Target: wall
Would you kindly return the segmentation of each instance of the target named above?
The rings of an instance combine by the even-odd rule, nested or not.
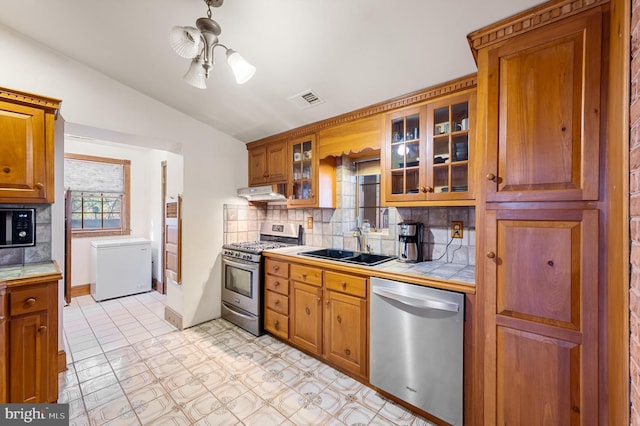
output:
[[[131,161],[130,172],[130,220],[131,234],[127,236],[109,237],[74,237],[72,241],[72,265],[71,286],[77,286],[91,283],[91,242],[95,240],[118,239],[124,238],[141,237],[152,240],[152,247],[153,251],[152,260],[154,266],[152,276],[157,279],[159,275],[159,246],[161,242],[160,232],[153,232],[152,226],[162,220],[162,205],[160,200],[161,186],[161,175],[160,162],[166,159],[167,152],[100,141],[82,140],[67,136],[65,139],[64,152],[69,153],[111,158]]]
[[[80,136],[169,151],[183,156],[184,170],[179,183],[183,197],[183,284],[176,288],[168,287],[167,303],[183,317],[183,326],[188,327],[220,315],[220,253],[223,242],[222,223],[223,205],[236,200],[236,189],[247,184],[247,157],[245,145],[237,140],[105,76],[100,73],[21,36],[5,27],[0,26],[0,50],[2,54],[2,86],[62,99],[61,115],[65,123],[65,132]],[[64,241],[58,234],[52,242],[52,246],[62,246]],[[62,193],[56,192],[56,200],[61,201]],[[55,167],[62,167],[61,160]],[[186,84],[184,90],[192,90]]]
[[[630,315],[630,366],[631,385],[630,389],[631,409],[630,424],[635,425],[640,425],[640,1],[632,1],[631,39],[631,97],[630,116],[631,138],[629,143],[630,147],[630,180],[629,184],[630,194],[630,204],[631,272],[629,297]]]

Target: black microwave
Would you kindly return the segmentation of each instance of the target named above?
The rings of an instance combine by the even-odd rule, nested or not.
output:
[[[31,208],[0,208],[0,248],[27,247],[35,245],[35,209]]]

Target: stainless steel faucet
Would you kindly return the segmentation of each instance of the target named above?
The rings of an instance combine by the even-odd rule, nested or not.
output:
[[[358,251],[369,253],[371,253],[371,248],[369,244],[368,243],[368,235],[367,233],[363,233],[361,228],[360,227],[356,227],[356,229],[353,234],[353,236],[357,238]]]

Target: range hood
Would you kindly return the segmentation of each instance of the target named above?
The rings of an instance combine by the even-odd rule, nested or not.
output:
[[[281,192],[285,192],[280,187],[281,185],[273,184],[275,185],[269,185],[243,188],[237,189],[237,195],[241,197],[245,198],[249,201],[275,202],[278,201],[286,201],[286,196]]]

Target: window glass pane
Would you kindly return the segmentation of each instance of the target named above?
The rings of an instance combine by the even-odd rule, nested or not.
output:
[[[82,227],[82,214],[80,213],[72,213],[71,218],[71,223],[72,229],[81,229]]]
[[[100,214],[90,213],[84,213],[83,216],[83,225],[84,225],[83,229],[100,229],[102,226],[102,217]]]
[[[103,224],[103,228],[114,229],[120,228],[121,226],[120,214],[118,213],[112,213],[110,214],[105,214]]]

